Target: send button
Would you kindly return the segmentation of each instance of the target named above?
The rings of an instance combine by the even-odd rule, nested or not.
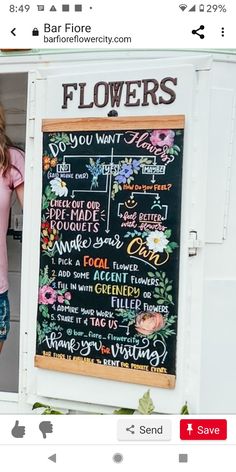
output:
[[[167,441],[171,440],[171,420],[153,420],[149,419],[145,420],[135,420],[118,420],[118,440],[123,441]]]

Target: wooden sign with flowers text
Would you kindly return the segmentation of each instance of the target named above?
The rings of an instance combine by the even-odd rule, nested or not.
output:
[[[183,115],[177,116],[59,120],[43,120],[43,144],[42,171],[43,175],[39,286],[36,354],[35,363],[37,367],[165,388],[174,388],[176,372],[176,350],[178,306],[180,229],[184,119]]]

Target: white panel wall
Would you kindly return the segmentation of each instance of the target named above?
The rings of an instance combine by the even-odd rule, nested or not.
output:
[[[203,348],[201,362],[202,377],[200,411],[202,413],[236,413],[236,375],[235,371],[236,349],[235,333],[236,329],[236,252],[235,248],[236,228],[236,132],[235,111],[236,89],[236,64],[215,62],[213,72],[213,87],[223,90],[227,88],[229,92],[223,92],[224,102],[220,99],[213,107],[215,114],[211,122],[210,141],[210,148],[214,138],[213,148],[216,154],[209,157],[208,188],[207,213],[208,236],[206,248],[205,267],[205,280],[202,335]]]
[[[206,243],[221,243],[225,237],[226,227],[226,217],[227,207],[229,170],[231,164],[233,132],[235,108],[235,90],[230,87],[230,81],[227,76],[224,88],[215,87],[211,90],[210,103],[210,118],[209,141],[209,151],[207,167],[208,169],[208,175],[206,217]]]
[[[235,414],[236,408],[235,362],[236,358],[235,325],[235,304],[236,280],[208,280],[205,284],[205,317],[203,323],[202,339],[203,343],[202,360],[201,407],[200,414]]]

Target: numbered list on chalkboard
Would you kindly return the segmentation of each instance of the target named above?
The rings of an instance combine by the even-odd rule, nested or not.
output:
[[[70,362],[85,362],[95,366],[112,367],[118,371],[124,368],[128,372],[176,375],[176,350],[178,306],[180,232],[183,143],[183,129],[145,129],[141,125],[139,129],[77,131],[44,132],[42,166],[43,176],[40,249],[40,262],[36,354],[46,359],[66,360],[69,369]]]

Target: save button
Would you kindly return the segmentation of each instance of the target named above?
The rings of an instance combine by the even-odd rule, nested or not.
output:
[[[191,418],[187,420],[180,420],[180,439],[183,440],[227,440],[227,421],[223,419],[214,419],[216,420],[209,419],[205,419],[199,420]]]

